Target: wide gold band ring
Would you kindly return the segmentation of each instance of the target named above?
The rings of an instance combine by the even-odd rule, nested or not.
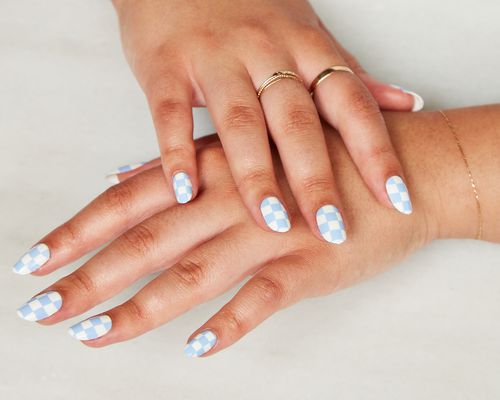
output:
[[[354,73],[349,67],[345,66],[333,66],[326,69],[316,76],[316,77],[312,82],[309,89],[311,96],[314,96],[314,92],[319,84],[326,79],[331,75],[336,72],[346,72],[350,73],[354,75]]]
[[[274,84],[283,79],[292,79],[297,81],[303,84],[303,81],[297,73],[291,71],[284,70],[278,71],[274,73],[267,79],[261,84],[257,91],[257,96],[259,100],[265,90]]]

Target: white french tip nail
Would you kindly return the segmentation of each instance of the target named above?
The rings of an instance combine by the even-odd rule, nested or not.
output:
[[[424,107],[425,103],[422,97],[416,93],[412,91],[407,90],[397,85],[389,85],[392,87],[400,90],[407,94],[409,94],[413,97],[414,101],[414,103],[411,112],[416,112],[421,111]]]
[[[114,185],[119,183],[120,182],[117,175],[116,174],[112,174],[110,175],[106,175],[105,178],[108,182]]]

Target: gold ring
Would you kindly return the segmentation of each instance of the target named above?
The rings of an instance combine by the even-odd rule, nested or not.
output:
[[[303,81],[298,74],[291,71],[284,70],[278,71],[274,73],[267,79],[261,84],[257,91],[257,96],[259,100],[264,91],[274,84],[283,79],[292,79],[297,81],[303,84]]]
[[[316,77],[312,82],[309,89],[311,96],[314,96],[314,92],[319,84],[333,73],[341,71],[342,72],[347,72],[354,75],[354,73],[349,67],[345,66],[333,66],[326,69],[316,76]]]

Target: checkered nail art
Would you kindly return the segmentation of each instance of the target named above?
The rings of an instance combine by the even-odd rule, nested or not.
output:
[[[412,213],[412,206],[409,194],[407,187],[401,177],[397,176],[391,176],[386,182],[386,190],[390,200],[394,207],[400,212],[408,215]]]
[[[320,232],[322,236],[327,242],[335,244],[341,244],[347,239],[345,227],[342,216],[338,209],[332,205],[326,205],[317,210],[316,217],[316,221]]]
[[[140,162],[136,163],[133,163],[122,166],[106,174],[105,179],[110,183],[114,185],[119,183],[118,175],[124,173],[132,171],[141,167],[147,163],[145,162]]]
[[[147,163],[145,162],[136,162],[138,163],[133,163],[121,166],[114,170],[109,172],[107,175],[114,175],[132,171],[141,167]]]
[[[193,339],[188,342],[184,349],[184,353],[189,357],[196,358],[201,356],[207,352],[214,347],[217,341],[217,336],[210,330],[206,330],[196,335]]]
[[[287,211],[277,197],[273,197],[268,197],[263,200],[260,206],[261,213],[265,221],[269,228],[276,232],[280,232],[282,233],[290,231],[291,225]]]
[[[45,264],[47,263],[50,258],[50,250],[46,244],[41,243],[35,246],[22,256],[19,261],[15,264],[13,268],[13,272],[20,275],[24,275],[29,274],[37,270]]]
[[[29,321],[40,321],[56,313],[62,307],[62,297],[58,292],[53,291],[45,293],[36,296],[20,307],[18,308],[17,313],[20,318]]]
[[[178,172],[173,177],[173,187],[177,201],[178,203],[183,204],[188,203],[192,199],[193,193],[193,188],[191,180],[188,174],[184,172]]]
[[[70,336],[71,336],[78,340],[83,341],[95,339],[100,337],[108,333],[112,326],[112,322],[111,318],[107,315],[102,315],[93,317],[78,323],[69,328],[68,332]]]

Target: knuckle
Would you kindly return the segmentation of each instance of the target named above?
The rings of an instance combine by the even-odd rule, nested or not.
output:
[[[174,276],[178,283],[184,288],[189,290],[193,288],[201,286],[206,280],[206,275],[205,268],[201,261],[192,259],[190,260],[184,260],[179,263],[170,271]]]
[[[170,145],[163,148],[161,154],[161,158],[168,163],[176,162],[180,162],[184,163],[189,160],[193,157],[193,150],[191,146],[180,144],[175,145]]]
[[[352,90],[351,89],[348,99],[347,103],[354,114],[358,117],[362,116],[363,117],[381,116],[380,110],[374,100],[371,96],[367,90],[363,90],[356,88]]]
[[[86,293],[94,293],[96,290],[96,284],[90,276],[84,269],[80,268],[72,274],[67,277],[67,281],[64,283],[73,291],[81,292]]]
[[[250,326],[248,321],[240,314],[233,310],[229,308],[220,311],[219,316],[222,320],[226,330],[236,337],[241,336],[250,330]]]
[[[301,184],[304,190],[309,193],[332,193],[333,183],[331,179],[324,177],[315,176],[313,177],[308,177],[302,180]]]
[[[51,240],[52,247],[61,247],[63,246],[68,247],[72,247],[78,244],[83,242],[83,236],[82,227],[77,224],[73,220],[67,222],[62,225],[55,231],[55,235]]]
[[[268,304],[272,307],[278,307],[283,304],[286,298],[286,290],[282,282],[274,277],[262,276],[258,276],[254,278],[253,285],[254,295],[258,297],[264,304]]]
[[[274,186],[274,181],[273,177],[272,172],[264,168],[254,169],[250,171],[239,180],[237,184],[238,188],[244,190],[248,189],[263,188],[269,188]]]
[[[296,106],[291,108],[286,114],[284,124],[284,131],[288,134],[297,134],[302,133],[315,127],[319,122],[318,116],[315,110],[306,107]]]
[[[386,144],[384,145],[372,146],[368,151],[365,157],[365,158],[369,160],[373,160],[386,159],[387,157],[391,157],[391,159],[394,155],[392,146],[390,144]]]
[[[143,258],[151,252],[156,246],[156,242],[155,235],[150,227],[144,223],[139,225],[138,225],[126,232],[122,235],[119,242],[121,251],[131,257]]]
[[[155,119],[163,123],[175,120],[176,121],[183,120],[185,115],[186,109],[185,104],[179,101],[170,99],[162,99],[153,103],[153,114]]]
[[[153,314],[151,310],[142,302],[135,298],[131,298],[127,303],[127,310],[133,321],[136,323],[138,322],[142,327],[149,326],[149,325],[153,319]]]
[[[126,214],[131,207],[133,198],[133,193],[129,183],[123,183],[118,185],[112,186],[105,191],[102,195],[105,204],[107,209],[110,210],[115,211],[119,210],[121,213]]]
[[[263,126],[264,122],[261,110],[259,108],[247,105],[237,104],[233,104],[224,112],[222,124],[226,129],[230,129],[236,131],[240,131],[249,128],[255,129],[256,126]]]

